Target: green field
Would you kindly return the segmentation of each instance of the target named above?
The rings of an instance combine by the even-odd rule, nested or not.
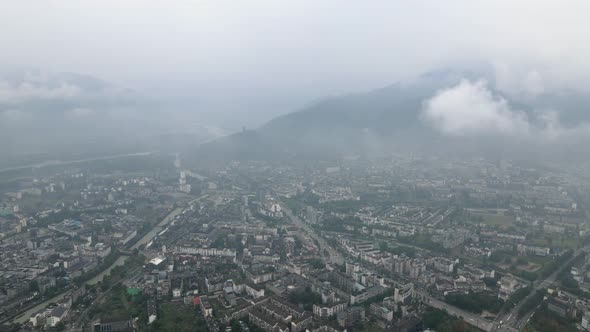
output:
[[[206,331],[206,323],[202,316],[193,305],[185,305],[181,303],[163,302],[158,302],[158,317],[156,321],[151,324],[147,325],[147,314],[146,305],[147,297],[140,294],[133,296],[127,294],[125,287],[119,285],[114,287],[105,302],[95,308],[91,312],[91,316],[98,317],[102,315],[118,315],[134,317],[138,317],[138,323],[141,331],[175,331],[179,332],[190,331]]]
[[[509,216],[497,214],[480,212],[474,212],[468,211],[469,218],[477,222],[481,222],[490,226],[507,227],[514,225],[514,216]]]
[[[532,244],[539,246],[546,246],[563,248],[568,249],[574,249],[578,248],[581,244],[581,240],[579,238],[565,235],[552,235],[549,237],[541,237],[535,238],[531,240]]]
[[[178,303],[160,303],[158,310],[158,319],[154,322],[144,328],[144,331],[174,331],[178,332],[199,331],[206,331],[207,327],[205,321],[192,305],[186,305]]]

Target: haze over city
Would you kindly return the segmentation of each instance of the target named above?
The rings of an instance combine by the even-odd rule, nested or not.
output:
[[[338,1],[100,1],[27,0],[0,2],[0,283],[0,331],[176,331],[247,332],[590,331],[590,47],[588,43],[590,2],[582,1]]]

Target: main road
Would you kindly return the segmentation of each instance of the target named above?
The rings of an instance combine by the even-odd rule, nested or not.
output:
[[[518,312],[524,303],[534,296],[538,290],[547,288],[555,282],[559,273],[566,267],[582,252],[590,250],[590,244],[574,251],[571,258],[562,263],[552,274],[545,279],[534,283],[533,289],[530,293],[509,311],[503,315],[499,315],[494,322],[494,326],[492,331],[519,331],[523,329],[528,321],[536,311],[538,307],[532,309],[521,317],[518,317]]]
[[[327,250],[329,254],[330,262],[334,264],[340,265],[344,265],[344,258],[342,254],[329,245],[325,239],[317,234],[310,226],[301,220],[298,216],[294,215],[290,209],[285,205],[287,204],[282,204],[282,208],[285,213],[291,221],[291,222],[307,232],[308,235],[318,242],[322,254],[324,250]]]
[[[427,299],[426,304],[433,307],[446,310],[450,314],[463,318],[468,323],[485,331],[491,331],[493,327],[493,322],[486,320],[477,314],[471,313],[434,298],[426,294],[420,293],[422,297]],[[294,215],[290,209],[283,203],[281,206],[283,210],[292,222],[294,224],[306,231],[308,235],[314,239],[320,244],[320,251],[327,250],[329,254],[330,262],[337,264],[344,264],[345,259],[343,255],[327,243],[325,239],[317,234],[309,225],[301,220],[298,216]]]

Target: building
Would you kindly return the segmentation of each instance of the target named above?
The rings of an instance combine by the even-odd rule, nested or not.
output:
[[[203,317],[207,318],[213,315],[213,308],[210,303],[208,299],[208,296],[201,296],[200,299],[200,306]]]
[[[368,288],[364,291],[358,294],[351,294],[350,297],[350,304],[362,303],[362,302],[366,301],[371,298],[382,294],[385,292],[385,288],[379,285],[377,285],[372,287]]]
[[[181,297],[181,289],[177,288],[176,288],[172,290],[172,294],[174,298],[178,298]]]
[[[519,255],[529,255],[544,256],[548,256],[550,253],[550,248],[548,247],[542,247],[529,245],[519,244],[517,246],[517,251]]]
[[[582,328],[586,331],[590,331],[590,312],[585,312],[582,318],[581,325]]]
[[[253,284],[248,284],[247,282],[244,286],[244,289],[248,295],[254,297],[252,298],[257,299],[265,296],[265,292],[264,288]]]
[[[282,209],[282,207],[273,199],[269,198],[259,206],[259,213],[265,216],[271,217],[274,218],[282,218],[284,215]]]
[[[434,260],[433,265],[434,269],[444,273],[453,273],[454,263],[452,260],[445,258],[439,257]]]
[[[356,307],[351,307],[344,311],[340,312],[337,316],[337,320],[338,324],[342,327],[350,327],[355,323],[364,320],[365,316],[365,310],[363,307],[359,307],[355,306]]]
[[[498,298],[504,300],[504,301],[508,299],[512,294],[522,286],[519,281],[510,276],[503,276],[500,281],[500,288],[498,294]]]
[[[390,322],[393,320],[393,311],[390,309],[386,307],[380,305],[376,303],[372,303],[369,308],[369,313],[374,316],[380,319]]]
[[[135,327],[131,318],[126,316],[113,316],[109,317],[101,317],[99,321],[94,323],[93,332],[126,332],[135,331]]]
[[[547,301],[547,309],[555,313],[561,317],[575,317],[576,313],[576,309],[572,301],[568,298],[564,296],[558,296],[552,297]]]
[[[248,313],[249,320],[255,325],[268,332],[285,332],[283,331],[298,332],[303,331],[312,324],[312,316],[303,310],[281,300],[273,297],[269,301],[261,302],[259,305],[255,305]]]
[[[407,299],[412,297],[414,294],[414,287],[413,283],[408,283],[408,284],[397,287],[394,290],[394,299],[395,303],[405,303]]]
[[[314,316],[320,319],[325,319],[334,316],[343,311],[347,308],[347,304],[345,303],[330,303],[332,304],[313,305],[313,312]]]
[[[57,306],[53,308],[44,309],[31,316],[29,320],[33,326],[41,326],[54,327],[67,316],[68,312],[67,308],[61,306]]]
[[[232,249],[224,248],[225,249],[211,248],[199,248],[184,246],[177,246],[175,249],[175,253],[182,254],[187,254],[205,256],[231,257],[236,257],[236,251]]]
[[[148,320],[148,324],[150,324],[154,322],[157,318],[157,309],[156,302],[152,299],[151,299],[147,301],[147,306]]]

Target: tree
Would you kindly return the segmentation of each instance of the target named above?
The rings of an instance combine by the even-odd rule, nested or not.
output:
[[[225,246],[225,242],[223,237],[220,236],[216,238],[214,242],[211,243],[211,247],[214,248],[224,248]]]
[[[33,280],[29,282],[29,291],[32,292],[39,292],[39,288],[38,283],[36,280]]]
[[[312,259],[311,261],[310,259],[310,264],[313,268],[318,269],[323,269],[325,266],[324,262],[320,259]]]
[[[567,288],[574,288],[574,289],[579,287],[578,283],[571,275],[567,275],[562,281],[562,285]]]
[[[241,331],[241,327],[238,321],[234,319],[235,320],[231,320],[230,324],[231,328],[231,332],[239,332]]]
[[[303,305],[305,310],[311,311],[313,307],[313,304],[317,304],[321,303],[321,296],[313,292],[310,287],[306,287],[304,290],[300,290],[293,292],[289,294],[289,298],[292,302],[297,303]]]
[[[60,321],[60,322],[56,324],[55,329],[56,327],[56,331],[64,331],[66,327],[65,323],[62,321]]]
[[[485,310],[492,312],[498,312],[502,306],[503,302],[496,297],[488,294],[482,293],[471,293],[467,294],[453,294],[447,295],[446,300],[448,303],[456,306],[465,310],[471,311],[476,313],[480,313]]]

